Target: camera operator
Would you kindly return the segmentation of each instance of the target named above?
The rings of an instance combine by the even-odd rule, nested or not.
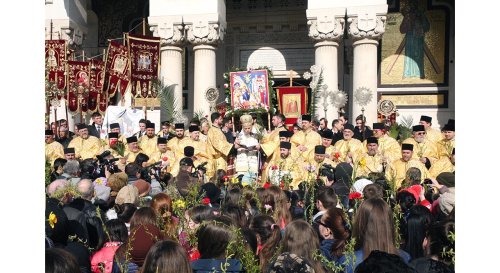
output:
[[[203,176],[203,170],[197,170],[197,178],[193,174],[194,164],[192,158],[185,157],[180,160],[179,165],[180,169],[178,174],[175,178],[174,181],[180,194],[184,197],[188,194],[190,189],[196,184],[201,185],[201,179]]]
[[[102,153],[101,154],[96,156],[97,158],[97,164],[95,170],[95,176],[98,177],[104,177],[108,178],[111,174],[117,173],[121,171],[116,164],[116,161],[120,160],[119,159],[114,157],[110,151],[108,150],[107,150]]]

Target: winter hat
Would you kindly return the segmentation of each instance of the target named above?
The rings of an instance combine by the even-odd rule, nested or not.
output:
[[[373,184],[373,182],[367,179],[363,178],[358,180],[353,184],[353,187],[356,192],[363,193],[363,191],[364,187],[370,184]]]
[[[453,209],[455,206],[455,190],[454,188],[450,188],[448,192],[446,192],[440,196],[439,201],[439,207],[442,212],[446,215],[450,215],[449,214]]]
[[[139,192],[137,187],[133,185],[128,185],[122,188],[121,188],[116,197],[115,202],[115,203],[120,205],[126,203],[131,203],[135,205],[139,205]]]
[[[123,172],[119,172],[110,175],[107,181],[107,186],[111,188],[111,191],[115,193],[110,195],[115,196],[120,190],[122,188],[127,185],[128,179],[127,174]]]
[[[97,199],[104,201],[108,201],[108,200],[110,196],[111,188],[107,186],[100,184],[98,184],[94,186],[94,187],[96,198]]]
[[[441,172],[436,178],[437,182],[440,184],[445,186],[449,188],[451,187],[455,187],[455,176],[453,173],[449,172]]]
[[[133,184],[138,190],[138,195],[141,197],[148,195],[151,190],[151,185],[146,181],[142,179],[137,179]]]

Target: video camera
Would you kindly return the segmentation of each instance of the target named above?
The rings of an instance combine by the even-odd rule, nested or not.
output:
[[[150,183],[151,183],[152,177],[150,176],[154,176],[157,181],[160,181],[160,173],[161,169],[160,166],[162,163],[162,161],[158,161],[141,169],[140,175],[141,173],[141,178],[145,180]]]
[[[201,164],[196,167],[195,168],[192,174],[191,175],[196,178],[199,178],[199,171],[201,171],[204,175],[207,171],[206,165],[209,163],[207,162],[205,162]]]
[[[319,172],[319,176],[324,176],[330,181],[334,180],[335,176],[335,168],[329,164],[323,164],[320,169]]]
[[[109,159],[105,158],[111,155],[110,151],[107,150],[100,154],[101,155],[96,155],[98,161],[97,170],[100,174],[104,174],[101,176],[104,176],[105,166],[109,167],[108,168],[108,171],[113,174],[116,173],[121,172],[121,171],[115,163],[115,162],[119,160],[119,158],[115,158]]]

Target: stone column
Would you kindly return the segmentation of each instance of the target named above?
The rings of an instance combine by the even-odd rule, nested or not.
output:
[[[350,99],[353,103],[352,110],[352,120],[361,113],[364,106],[364,114],[366,118],[366,123],[368,126],[377,121],[377,51],[378,41],[382,36],[385,30],[385,26],[386,16],[381,16],[374,13],[360,13],[356,16],[348,17],[348,33],[353,41],[353,87],[350,95]],[[356,97],[360,90],[370,90],[365,92],[372,95],[367,105],[361,106]]]
[[[345,20],[341,17],[336,17],[333,15],[328,15],[331,13],[325,13],[321,14],[316,14],[314,18],[308,15],[309,35],[313,40],[317,41],[315,45],[315,65],[323,69],[323,83],[328,86],[327,91],[333,91],[338,90],[338,47],[343,37]],[[317,101],[315,113],[318,118],[324,117],[323,98],[316,98]],[[336,118],[338,109],[330,104],[327,111],[326,117],[329,122]]]
[[[174,92],[174,96],[176,103],[174,119],[178,119],[182,114],[182,94],[183,90],[182,73],[182,60],[183,45],[185,38],[184,28],[182,24],[182,20],[176,22],[169,18],[165,17],[149,17],[150,28],[154,36],[161,38],[161,49],[160,80],[166,85],[175,85]],[[165,112],[160,113],[161,120],[165,120],[167,117]],[[164,109],[163,105],[160,109]]]
[[[223,30],[219,28],[219,23],[210,23],[207,21],[197,21],[192,24],[186,25],[187,35],[187,40],[195,46],[193,47],[194,53],[194,105],[193,110],[195,114],[197,113],[205,115],[211,115],[210,104],[206,97],[206,93],[210,89],[216,88],[216,47],[219,41],[223,36]]]

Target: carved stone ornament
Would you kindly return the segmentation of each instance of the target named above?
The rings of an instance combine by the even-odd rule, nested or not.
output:
[[[345,20],[342,18],[336,18],[332,16],[323,15],[317,17],[317,19],[308,20],[307,25],[308,23],[309,29],[309,37],[316,40],[334,40],[339,41],[342,37],[344,32],[344,28]]]
[[[81,29],[77,27],[73,27],[67,28],[61,27],[60,32],[61,30],[62,35],[61,39],[67,40],[69,45],[76,46],[81,45],[85,37]]]
[[[187,39],[190,43],[197,44],[217,44],[220,38],[222,40],[222,33],[219,32],[219,24],[215,23],[209,23],[206,21],[198,21],[190,25],[186,25],[187,35]],[[223,32],[222,28],[220,31]]]
[[[181,24],[175,24],[172,22],[160,22],[157,24],[151,25],[150,29],[155,37],[160,37],[161,45],[178,45],[185,41],[184,28]]]
[[[348,30],[349,35],[355,40],[364,39],[364,38],[373,39],[380,39],[385,31],[386,16],[376,16],[368,14],[361,14],[357,17],[351,17],[347,20],[349,25]]]

